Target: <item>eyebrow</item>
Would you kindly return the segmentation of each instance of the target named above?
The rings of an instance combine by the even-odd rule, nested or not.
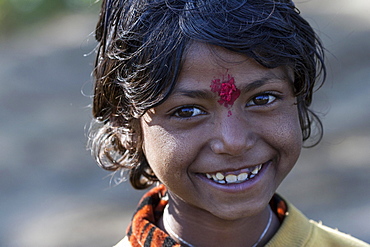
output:
[[[216,95],[212,92],[209,90],[193,90],[179,89],[174,91],[173,96],[184,96],[192,98],[196,98],[205,99],[207,100],[216,98]]]
[[[271,83],[276,83],[284,81],[283,79],[275,77],[267,77],[260,79],[246,85],[242,85],[244,86],[240,87],[241,93],[247,93],[256,89],[263,86],[264,85]]]
[[[209,90],[204,89],[202,90],[190,90],[179,88],[180,89],[175,89],[173,93],[173,96],[185,96],[191,98],[196,98],[203,99],[207,100],[217,98],[217,95],[213,92]],[[266,84],[273,83],[277,83],[279,82],[289,80],[286,78],[280,78],[273,76],[275,77],[265,77],[258,80],[252,82],[239,88],[242,94],[244,94],[254,90]]]

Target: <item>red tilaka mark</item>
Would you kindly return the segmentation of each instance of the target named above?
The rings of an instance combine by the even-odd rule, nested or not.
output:
[[[211,83],[211,91],[217,93],[220,98],[218,101],[218,103],[226,107],[229,107],[233,105],[235,101],[240,95],[240,91],[235,85],[235,81],[233,77],[231,77],[228,73],[227,77],[228,77],[226,81],[221,82],[221,80],[219,79],[214,79]],[[231,113],[229,110],[229,115],[231,115]]]

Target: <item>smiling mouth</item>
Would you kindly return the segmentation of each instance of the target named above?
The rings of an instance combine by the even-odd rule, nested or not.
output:
[[[263,166],[263,164],[261,164],[256,166],[239,170],[238,171],[226,172],[205,173],[205,176],[209,179],[219,184],[235,184],[244,182],[253,178],[257,176],[261,170]]]

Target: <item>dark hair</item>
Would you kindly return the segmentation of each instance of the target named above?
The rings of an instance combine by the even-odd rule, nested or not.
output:
[[[94,73],[95,81],[93,108],[94,122],[90,131],[90,147],[99,165],[108,170],[129,172],[130,181],[134,188],[140,189],[147,188],[157,179],[151,170],[143,153],[140,127],[138,118],[150,108],[162,103],[168,97],[175,85],[183,62],[183,54],[192,42],[201,42],[223,47],[231,51],[242,53],[268,68],[287,66],[294,71],[294,81],[293,86],[297,101],[300,121],[304,142],[310,137],[313,122],[317,123],[318,133],[317,144],[322,138],[322,126],[318,117],[309,109],[312,99],[312,94],[321,73],[325,79],[325,70],[322,45],[308,22],[301,17],[298,10],[291,1],[287,0],[151,0],[103,0],[100,16],[96,31],[96,36],[99,46]]]

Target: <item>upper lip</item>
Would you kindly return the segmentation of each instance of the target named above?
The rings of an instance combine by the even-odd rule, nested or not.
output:
[[[244,166],[240,168],[226,168],[218,170],[216,170],[205,172],[200,172],[203,174],[212,174],[220,172],[221,173],[225,174],[229,173],[238,172],[244,170],[249,170],[254,168],[259,165],[263,165],[268,163],[270,161],[266,161],[266,162],[257,163],[253,165],[250,165]]]

